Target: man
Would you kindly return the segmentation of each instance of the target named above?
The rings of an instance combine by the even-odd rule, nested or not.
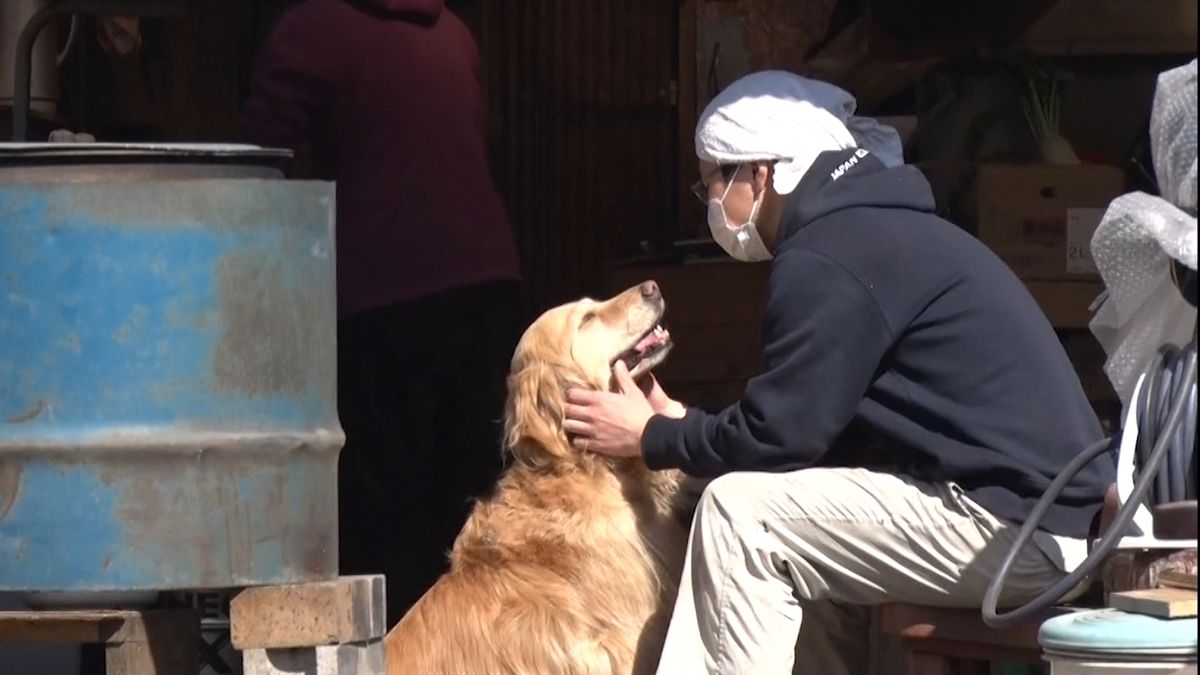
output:
[[[303,0],[284,15],[260,54],[243,118],[243,138],[256,144],[312,150],[317,176],[336,181],[339,326],[339,415],[348,440],[339,460],[341,573],[385,573],[389,626],[445,571],[445,554],[465,519],[471,499],[491,486],[500,468],[499,429],[507,365],[516,336],[518,260],[511,227],[489,173],[484,141],[485,103],[478,78],[479,54],[468,28],[438,0]]]
[[[834,86],[771,70],[736,81],[710,103],[697,125],[696,148],[713,237],[731,257],[744,261],[772,260],[764,322],[762,372],[748,382],[742,400],[715,415],[685,408],[651,382],[645,395],[619,361],[615,366],[616,393],[570,391],[566,425],[579,447],[611,456],[642,456],[652,469],[677,467],[694,476],[719,476],[708,486],[695,515],[684,573],[659,673],[783,674],[793,672],[857,675],[868,672],[867,606],[892,601],[976,608],[1024,518],[1055,475],[1081,450],[1102,438],[1102,430],[1047,319],[1006,265],[973,237],[935,216],[930,188],[917,169],[902,165],[894,132],[853,116],[854,99]],[[1018,560],[1006,600],[1024,599],[1072,570],[1086,552],[1085,540],[1114,474],[1111,459],[1102,457],[1077,476],[1044,519],[1044,530]]]

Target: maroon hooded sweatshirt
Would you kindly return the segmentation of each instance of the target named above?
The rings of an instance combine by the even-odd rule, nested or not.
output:
[[[339,317],[470,284],[518,279],[518,258],[511,228],[488,168],[484,131],[486,108],[478,75],[480,54],[466,25],[438,0],[304,0],[285,13],[258,56],[250,96],[243,110],[241,136],[247,142],[273,147],[312,148],[319,177],[337,182],[337,244]]]

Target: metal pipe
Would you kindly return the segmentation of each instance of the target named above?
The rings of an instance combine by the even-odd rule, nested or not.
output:
[[[167,16],[182,11],[185,0],[63,0],[44,8],[33,15],[22,30],[17,41],[14,62],[13,122],[12,141],[27,141],[33,45],[38,35],[47,23],[58,17],[67,14],[103,15],[113,13],[125,13],[140,16]]]
[[[53,0],[0,0],[0,69],[0,106],[6,109],[11,108],[13,103],[15,57],[16,53],[15,46],[21,31],[32,16],[48,5],[53,4]],[[58,96],[58,70],[55,63],[56,47],[54,30],[43,30],[34,45],[31,62],[30,108],[35,111],[54,115]]]

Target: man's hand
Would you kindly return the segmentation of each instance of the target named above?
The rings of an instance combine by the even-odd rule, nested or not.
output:
[[[685,406],[669,397],[661,387],[656,378],[651,374],[647,374],[636,383],[645,396],[655,414],[679,419],[685,416],[686,410]],[[620,367],[624,370],[624,363]]]
[[[669,398],[652,377],[644,381],[644,389],[632,379],[625,364],[619,359],[613,369],[617,392],[603,392],[577,389],[567,390],[564,429],[574,436],[572,443],[578,448],[614,457],[633,457],[641,454],[642,433],[649,419],[656,413],[682,418],[684,410],[683,406]]]

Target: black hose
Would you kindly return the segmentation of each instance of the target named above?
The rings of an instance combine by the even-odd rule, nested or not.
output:
[[[1198,448],[1197,427],[1198,422],[1196,413],[1198,403],[1197,382],[1193,381],[1188,384],[1188,409],[1193,413],[1185,417],[1185,423],[1186,434],[1181,446],[1185,451],[1184,468],[1184,500],[1197,500],[1196,483],[1196,466],[1195,462]],[[1197,347],[1193,345],[1193,351],[1197,351]],[[1196,355],[1199,362],[1200,355]]]
[[[1154,439],[1153,434],[1144,432],[1147,423],[1159,408],[1159,395],[1163,353],[1161,349],[1152,358],[1151,363],[1147,366],[1146,375],[1142,385],[1142,395],[1136,403],[1136,418],[1139,430],[1137,441],[1137,447],[1134,479],[1139,479],[1141,467],[1148,467],[1148,462],[1154,446]],[[1157,501],[1158,485],[1156,479],[1154,486],[1151,490],[1151,499]]]
[[[1184,397],[1188,402],[1186,410],[1195,410],[1195,382],[1184,379],[1182,373],[1188,355],[1197,351],[1194,341],[1180,350],[1168,345],[1159,350],[1148,370],[1143,388],[1148,394],[1136,408],[1139,432],[1137,457],[1139,470],[1146,465],[1150,450],[1158,439],[1159,432],[1164,428],[1169,409],[1167,403]],[[1181,425],[1171,434],[1165,469],[1156,476],[1150,502],[1155,505],[1195,499],[1194,480],[1188,472],[1196,450],[1195,415],[1187,415]]]
[[[1191,410],[1192,414],[1185,417],[1175,441],[1175,451],[1178,456],[1176,461],[1179,468],[1178,475],[1178,488],[1172,501],[1183,501],[1189,499],[1187,488],[1187,468],[1196,450],[1195,423],[1195,394],[1196,382],[1185,380],[1181,371],[1178,381],[1179,385],[1176,395],[1188,401],[1186,410]],[[1185,347],[1185,353],[1195,354],[1197,350],[1196,344],[1192,343]]]
[[[1073,589],[1099,565],[1117,545],[1155,481],[1161,465],[1181,423],[1191,396],[1179,396],[1172,403],[1166,422],[1153,447],[1131,492],[1107,532],[1102,533],[1098,544],[1078,567],[1024,605],[1000,615],[997,610],[1000,595],[1016,560],[1028,544],[1045,514],[1071,478],[1096,457],[1109,449],[1109,440],[1095,444],[1076,456],[1052,482],[1023,524],[1012,547],[1002,562],[983,599],[982,616],[985,623],[994,629],[1007,627],[1051,606]],[[1184,367],[1178,382],[1195,383],[1197,358],[1194,341],[1190,350],[1184,350]]]
[[[1195,415],[1187,415],[1184,423],[1186,430],[1184,445],[1190,453],[1188,464],[1184,469],[1185,500],[1197,500],[1196,482],[1197,478],[1197,467],[1196,463],[1197,449],[1197,439],[1196,434],[1197,420]],[[1188,409],[1194,411],[1197,407],[1197,382],[1191,382],[1189,388],[1189,398]]]
[[[1160,499],[1159,503],[1182,501],[1185,499],[1184,474],[1185,453],[1184,442],[1187,424],[1185,420],[1171,435],[1170,443],[1171,447],[1168,453],[1167,468],[1159,474],[1165,474],[1167,479],[1167,494],[1165,500]],[[1177,400],[1181,398],[1186,402],[1189,397],[1189,388],[1186,382],[1181,378],[1179,372],[1173,372],[1173,381],[1171,400]]]
[[[1164,410],[1162,402],[1168,400],[1172,391],[1173,367],[1173,360],[1177,353],[1173,346],[1168,345],[1162,348],[1161,363],[1165,366],[1154,371],[1157,376],[1153,389],[1156,394],[1155,405],[1149,406],[1146,418],[1140,419],[1138,424],[1139,434],[1147,436],[1148,444],[1152,449],[1160,438],[1153,430],[1162,428],[1168,410]],[[1150,495],[1150,504],[1164,503],[1170,499],[1170,484],[1168,471],[1159,471],[1154,474],[1154,487]],[[1169,439],[1165,462],[1169,466],[1173,450],[1173,439]],[[1173,436],[1172,432],[1162,436]]]

